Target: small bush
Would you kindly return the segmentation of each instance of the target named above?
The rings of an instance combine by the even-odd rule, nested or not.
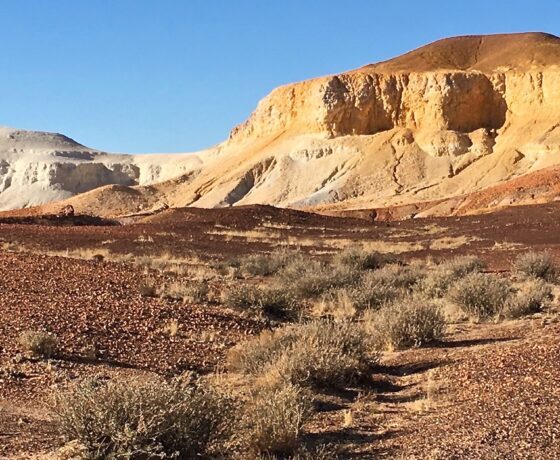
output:
[[[319,313],[337,319],[350,318],[368,309],[377,309],[403,295],[404,291],[378,281],[374,278],[366,276],[356,284],[346,288],[333,289],[325,293],[316,305]]]
[[[366,326],[371,332],[379,348],[398,349],[419,346],[438,340],[442,335],[445,329],[445,317],[439,308],[427,299],[416,297],[408,297],[383,308],[376,312],[365,316]]]
[[[450,271],[440,267],[436,267],[436,268],[427,273],[425,277],[419,282],[416,288],[416,291],[429,298],[441,298],[445,296],[454,282],[458,279],[457,276]]]
[[[492,317],[501,312],[506,302],[512,291],[511,284],[506,280],[491,275],[478,273],[471,273],[460,280],[454,285],[450,292],[450,298],[468,315],[478,320],[484,320]]]
[[[240,268],[247,273],[254,276],[269,276],[277,273],[280,269],[286,265],[291,256],[290,252],[284,251],[277,251],[270,254],[259,254],[246,256],[240,260]]]
[[[547,283],[539,279],[526,282],[517,293],[509,298],[505,305],[503,312],[504,316],[508,318],[516,318],[540,312],[543,308],[547,301],[552,300],[552,289]]]
[[[438,265],[431,271],[427,273],[423,279],[421,279],[417,286],[417,290],[429,298],[439,298],[444,297],[455,282],[471,273],[477,273],[484,268],[484,263],[474,256],[459,256],[443,262]]]
[[[360,306],[353,297],[353,294],[348,291],[350,289],[340,288],[338,289],[330,290],[321,296],[320,299],[313,304],[313,315],[315,316],[331,318],[337,321],[352,319],[357,314],[361,307]]]
[[[174,282],[168,285],[163,286],[157,291],[161,297],[178,300],[190,303],[201,303],[207,301],[208,299],[209,288],[206,282],[200,281],[191,281],[187,282]]]
[[[370,273],[366,274],[365,278],[369,280],[370,283],[374,283],[381,286],[385,286],[394,290],[398,290],[402,289],[409,290],[413,288],[424,278],[425,274],[419,267],[406,266],[395,264],[388,264]]]
[[[278,388],[262,388],[254,392],[249,398],[244,408],[243,422],[245,439],[243,443],[248,451],[257,454],[266,454],[278,456],[285,456],[295,453],[299,445],[304,423],[313,414],[312,398],[309,392],[298,386],[287,383]]]
[[[152,282],[145,281],[147,282],[144,282],[140,283],[139,288],[139,292],[142,297],[157,297],[158,295],[158,290],[154,285]]]
[[[33,355],[38,357],[49,358],[54,356],[58,351],[58,339],[56,335],[40,331],[26,331],[19,336],[19,343],[26,352],[29,352]]]
[[[354,284],[359,278],[359,272],[346,267],[340,268],[334,268],[315,260],[306,260],[302,258],[297,258],[286,265],[278,274],[276,281],[277,285],[286,289],[290,289],[298,298],[309,299],[320,295],[330,289]]]
[[[338,323],[320,321],[314,323],[286,326],[273,332],[264,332],[258,337],[235,347],[230,351],[228,362],[232,370],[255,376],[262,375],[274,382],[287,381],[294,384],[306,385],[337,386],[348,384],[363,374],[378,357],[371,355],[368,339],[363,328],[359,324],[346,322]]]
[[[54,412],[59,430],[66,440],[76,440],[85,447],[90,459],[154,458],[197,458],[217,448],[229,435],[229,425],[232,409],[231,401],[208,386],[198,382],[183,383],[179,382],[168,383],[158,377],[144,380],[130,380],[102,382],[92,379],[82,382],[69,392],[55,395]]]
[[[555,282],[558,277],[558,267],[550,254],[545,252],[528,252],[518,256],[514,262],[514,268],[516,272],[524,276],[534,278],[542,279],[549,282]]]
[[[443,262],[438,266],[442,269],[450,272],[457,278],[462,277],[471,273],[479,272],[485,268],[485,263],[475,256],[457,256],[449,260]]]
[[[333,262],[333,266],[345,267],[354,270],[371,270],[379,268],[382,264],[382,257],[377,253],[364,251],[363,249],[352,247],[348,247],[334,257]]]
[[[254,314],[259,316],[263,315],[283,319],[292,318],[298,315],[298,303],[295,299],[294,295],[288,290],[277,288],[262,288],[262,287],[240,284],[232,287],[224,291],[222,298],[224,304],[232,308]]]
[[[209,287],[207,282],[201,281],[190,281],[184,286],[183,299],[185,302],[192,303],[202,303],[208,301]]]

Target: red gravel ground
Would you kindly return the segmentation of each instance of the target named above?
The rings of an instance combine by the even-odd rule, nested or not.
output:
[[[171,375],[190,369],[203,373],[219,368],[230,346],[270,325],[245,318],[218,305],[186,305],[174,300],[141,296],[140,286],[148,279],[159,284],[175,279],[175,275],[150,272],[131,264],[74,259],[37,254],[33,252],[105,248],[116,254],[159,255],[167,251],[177,258],[224,259],[249,252],[270,250],[289,238],[317,241],[305,251],[322,250],[324,240],[420,243],[421,249],[397,255],[402,258],[474,253],[486,259],[491,269],[507,270],[512,256],[526,248],[547,249],[560,256],[560,204],[516,208],[482,216],[381,223],[323,216],[266,207],[239,208],[223,210],[172,210],[129,225],[85,221],[0,222],[0,240],[9,249],[0,252],[0,458],[30,458],[35,453],[47,452],[62,445],[48,416],[49,398],[55,388],[95,373],[109,377],[150,372]],[[481,325],[459,325],[437,346],[386,355],[368,384],[335,394],[322,395],[327,410],[320,412],[309,426],[309,442],[334,442],[343,448],[343,458],[454,459],[560,459],[560,391],[558,298],[550,311],[521,321]],[[17,340],[20,332],[31,329],[47,330],[59,335],[62,353],[54,360],[38,360],[25,357]],[[437,250],[426,249],[433,238],[458,238],[466,235],[465,245]],[[270,231],[270,239],[257,240],[234,236],[257,229]],[[179,324],[178,334],[171,336],[165,329],[171,319]],[[151,236],[153,243],[142,242],[139,236]],[[97,357],[92,359],[89,349],[96,349]],[[441,229],[435,234],[425,229]]]

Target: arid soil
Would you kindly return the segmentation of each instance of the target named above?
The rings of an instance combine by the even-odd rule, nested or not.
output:
[[[92,253],[124,255],[159,255],[166,253],[178,258],[189,258],[207,260],[220,260],[237,255],[270,250],[283,247],[298,248],[316,255],[333,253],[350,244],[364,245],[369,249],[406,258],[433,256],[438,257],[474,252],[497,270],[508,269],[512,257],[520,251],[528,248],[549,250],[560,254],[560,202],[547,204],[511,207],[496,212],[474,216],[412,219],[400,221],[375,222],[367,218],[336,217],[267,206],[242,206],[230,208],[207,209],[187,208],[170,209],[154,215],[123,219],[125,225],[115,225],[115,221],[81,216],[59,218],[40,216],[0,216],[0,242],[8,249],[30,249],[41,252],[57,251],[64,255],[69,251],[88,249]]]
[[[250,319],[211,301],[201,305],[146,295],[141,288],[147,282],[159,284],[196,277],[198,272],[235,256],[289,246],[309,253],[310,257],[325,257],[350,244],[359,244],[403,261],[423,257],[445,258],[456,254],[475,254],[486,260],[491,271],[508,271],[513,256],[526,248],[550,250],[560,256],[560,203],[518,207],[487,215],[380,223],[361,219],[330,217],[262,206],[207,210],[179,209],[133,220],[123,225],[101,221],[91,222],[79,217],[56,219],[0,221],[0,370],[0,458],[41,458],[62,445],[49,416],[50,397],[57,387],[90,375],[113,376],[155,372],[169,377],[190,369],[202,373],[222,368],[226,351],[234,344],[273,325],[267,321]],[[325,407],[312,420],[305,438],[311,443],[333,443],[341,446],[343,458],[486,459],[553,459],[559,457],[560,370],[558,366],[560,343],[557,299],[548,311],[522,320],[491,324],[462,324],[451,327],[441,343],[429,347],[385,354],[378,369],[374,370],[369,381],[343,392],[322,395]],[[54,359],[46,360],[26,357],[17,341],[21,331],[44,329],[58,334],[62,352]],[[132,264],[132,256],[182,260],[188,269],[180,275]],[[223,278],[211,278],[210,283],[223,283]],[[179,325],[176,331],[170,333],[172,323]]]

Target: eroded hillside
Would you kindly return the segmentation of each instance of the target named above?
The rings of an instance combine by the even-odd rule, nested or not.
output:
[[[150,183],[171,178],[173,170],[178,178],[149,187],[135,187],[133,200],[128,203],[113,195],[123,193],[122,188],[106,188],[69,201],[80,211],[106,215],[128,214],[164,205],[210,207],[250,204],[270,204],[283,207],[312,208],[327,211],[379,208],[462,199],[471,194],[560,163],[560,119],[557,109],[560,102],[560,38],[548,34],[530,33],[525,34],[459,37],[439,41],[394,59],[352,71],[279,87],[262,100],[248,121],[233,129],[228,140],[177,169],[178,159],[163,174],[150,176]],[[434,209],[428,203],[420,206],[424,215],[454,213],[458,203]],[[535,199],[549,194],[543,190],[536,192]],[[126,186],[144,182],[128,183],[124,180],[117,183]],[[150,158],[152,171],[157,160]],[[463,206],[463,213],[468,213],[470,208]],[[507,198],[495,202],[508,202]]]

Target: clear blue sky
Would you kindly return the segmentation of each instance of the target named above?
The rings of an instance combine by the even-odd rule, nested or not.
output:
[[[524,31],[543,31],[560,35],[560,0],[378,1],[364,0],[0,0],[0,36],[2,65],[0,72],[0,124],[21,128],[62,132],[89,146],[110,151],[139,152],[190,151],[210,146],[226,138],[231,128],[248,117],[260,98],[280,84],[342,71],[394,56],[431,41],[454,35]]]

